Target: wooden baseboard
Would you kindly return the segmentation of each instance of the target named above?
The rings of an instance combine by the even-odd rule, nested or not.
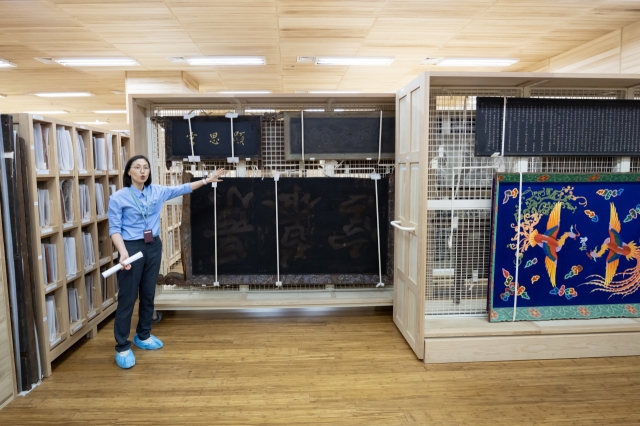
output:
[[[425,363],[447,363],[577,358],[623,356],[640,356],[640,319],[626,319],[564,320],[554,321],[499,323],[490,323],[484,318],[437,318],[425,320]]]
[[[425,363],[449,363],[527,360],[622,356],[635,356],[640,355],[640,333],[596,333],[592,334],[507,336],[462,337],[454,338],[437,338],[425,340]]]
[[[343,291],[287,291],[283,290],[242,292],[234,291],[164,291],[155,295],[155,310],[201,310],[275,308],[323,308],[348,307],[393,306],[393,287],[389,288],[365,290]]]

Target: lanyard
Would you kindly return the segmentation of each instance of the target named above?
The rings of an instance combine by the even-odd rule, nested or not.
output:
[[[142,193],[144,194],[146,202],[146,211],[147,209],[146,216],[142,208],[139,203],[137,198],[131,188],[132,187],[129,187],[129,191],[137,206],[145,222],[145,227],[146,227],[148,223],[149,211],[149,202],[148,200],[147,195],[144,191],[144,187]]]

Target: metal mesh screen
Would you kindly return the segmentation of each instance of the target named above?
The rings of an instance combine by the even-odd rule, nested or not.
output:
[[[429,211],[427,216],[426,291],[426,315],[486,315],[487,280],[489,267],[491,190],[493,174],[497,171],[513,172],[517,171],[578,173],[624,171],[620,159],[612,157],[565,157],[495,158],[474,156],[476,98],[480,96],[509,97],[529,96],[534,97],[586,99],[621,99],[626,97],[626,90],[546,89],[531,88],[528,92],[519,88],[505,88],[481,89],[467,88],[452,90],[432,87],[430,95],[429,152],[429,184],[427,192]],[[635,157],[631,162],[631,167],[640,168],[640,162]]]
[[[324,177],[368,178],[371,173],[379,173],[383,176],[394,172],[394,160],[382,160],[379,164],[377,159],[357,160],[285,160],[284,131],[285,133],[284,119],[280,113],[284,111],[311,111],[318,112],[330,110],[337,111],[394,111],[395,105],[347,105],[335,104],[329,107],[325,104],[298,104],[296,105],[255,105],[233,109],[222,105],[195,106],[183,105],[178,108],[170,106],[157,106],[154,112],[155,116],[181,116],[193,110],[199,115],[224,115],[228,112],[237,112],[241,114],[263,116],[261,127],[261,160],[242,160],[238,163],[230,164],[223,160],[206,160],[196,165],[174,160],[170,169],[158,166],[158,175],[162,177],[159,181],[169,185],[180,184],[183,170],[188,171],[198,178],[220,167],[225,168],[229,177],[273,177],[273,173],[277,171],[283,176],[300,177]],[[181,205],[164,205],[162,229],[170,229],[173,241],[171,255],[165,250],[161,273],[172,271],[182,271],[180,260],[179,229],[181,210]],[[223,285],[219,287],[205,286],[207,287],[192,286],[186,287],[164,286],[164,289],[174,291],[251,291],[276,290],[274,284],[252,284],[250,285]],[[157,164],[165,165],[164,138],[164,131],[159,120],[152,120],[156,145],[153,152]],[[310,284],[283,285],[281,290],[324,290],[325,286]],[[354,284],[332,285],[331,288],[338,290],[375,288],[376,283],[369,284]],[[169,238],[168,232],[164,237]]]
[[[432,210],[427,213],[427,261],[426,314],[431,315],[476,314],[486,311],[486,302],[488,263],[488,244],[490,236],[490,209],[476,209],[474,210]]]

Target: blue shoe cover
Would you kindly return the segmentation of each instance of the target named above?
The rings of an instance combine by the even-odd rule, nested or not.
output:
[[[124,356],[117,352],[115,357],[117,365],[120,367],[124,369],[128,369],[134,366],[136,362],[136,360],[135,355],[134,355],[132,350],[128,350],[128,353]]]
[[[143,342],[136,334],[133,339],[133,343],[138,347],[142,349],[149,350],[156,350],[161,348],[164,346],[163,344],[159,339],[152,335],[150,335],[152,342],[150,343]]]

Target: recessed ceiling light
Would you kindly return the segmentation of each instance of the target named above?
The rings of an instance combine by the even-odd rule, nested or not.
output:
[[[350,91],[330,90],[311,90],[307,93],[314,94],[351,94],[362,93],[362,91]]]
[[[252,90],[249,90],[245,91],[223,91],[215,92],[213,93],[224,94],[267,94],[271,93],[271,91],[265,90],[258,90],[250,91]]]
[[[43,93],[36,93],[35,96],[44,97],[88,97],[93,95],[89,92],[45,92]]]
[[[78,124],[97,125],[100,124],[109,124],[109,122],[102,121],[96,120],[95,121],[83,122],[75,122]]]
[[[141,65],[134,59],[121,57],[119,58],[108,58],[95,57],[91,58],[53,58],[53,61],[65,66],[93,67],[94,66],[137,66]]]
[[[100,114],[126,114],[127,112],[127,110],[95,110],[97,111],[93,111],[93,113]]]
[[[25,113],[36,115],[55,115],[66,114],[69,112],[65,111],[29,111]]]
[[[15,67],[17,66],[9,61],[2,59],[0,59],[0,68],[6,68]]]
[[[8,97],[4,94],[0,94],[0,98],[5,98]]]
[[[315,64],[318,65],[354,66],[373,66],[390,65],[394,61],[394,57],[317,57]]]
[[[205,56],[201,57],[189,57],[185,58],[188,63],[193,66],[214,66],[237,65],[266,65],[266,59],[262,56]]]
[[[445,58],[436,64],[439,66],[448,66],[455,67],[459,66],[480,67],[500,67],[509,66],[519,61],[519,58]]]

